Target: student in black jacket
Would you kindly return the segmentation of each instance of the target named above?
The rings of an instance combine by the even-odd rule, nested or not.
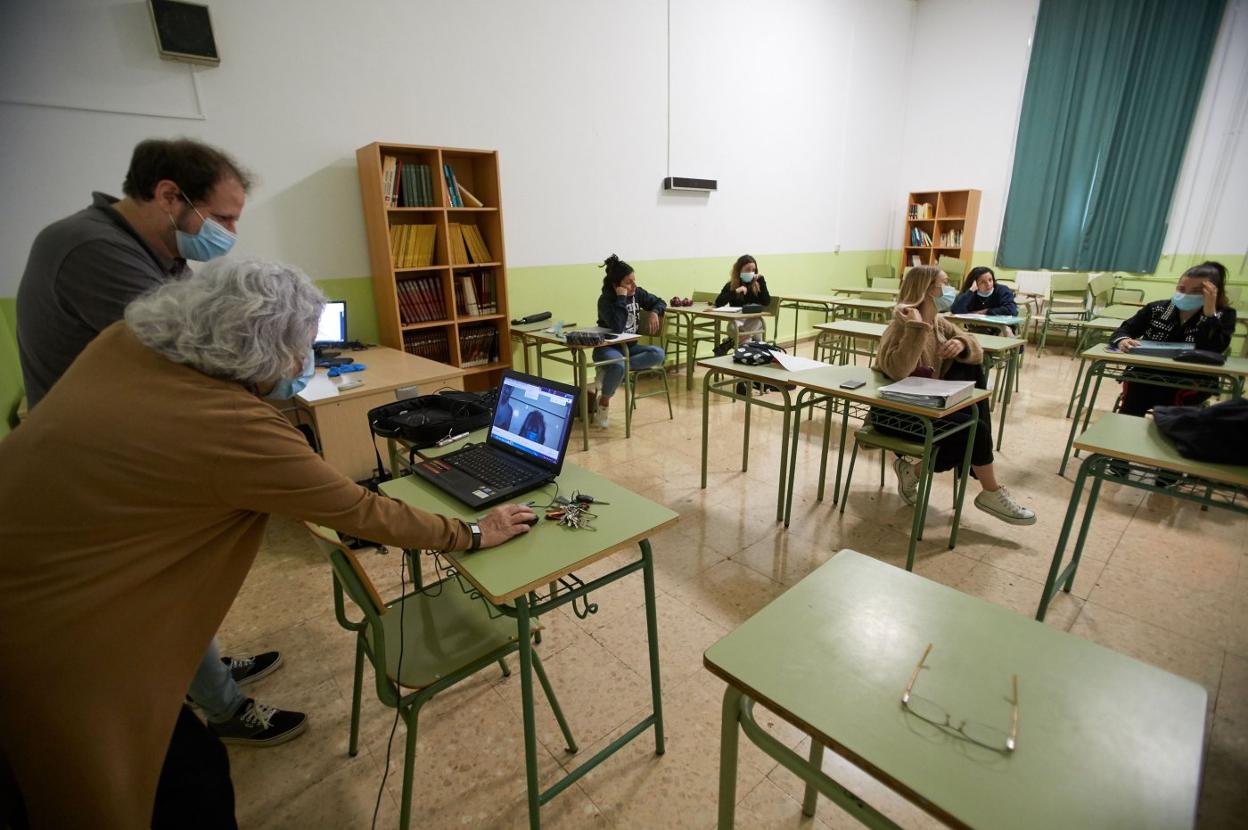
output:
[[[1190,343],[1192,348],[1224,353],[1230,346],[1235,327],[1236,312],[1228,303],[1225,292],[1226,268],[1220,263],[1207,261],[1186,270],[1180,278],[1172,298],[1147,304],[1115,331],[1110,340],[1111,346],[1127,353],[1145,341]],[[1155,405],[1194,405],[1209,397],[1208,393],[1130,382],[1131,370],[1124,375],[1122,402],[1119,411],[1124,414],[1142,416]],[[1199,379],[1194,375],[1177,372],[1172,374],[1176,381]]]
[[[598,300],[598,325],[617,333],[658,334],[661,328],[661,317],[667,308],[663,300],[639,287],[632,267],[613,254],[600,267],[606,268],[602,290]],[[593,420],[596,427],[608,428],[608,405],[624,377],[623,346],[607,346],[594,349],[592,358],[596,361],[616,359],[621,361],[598,366],[599,394],[597,411]],[[661,347],[634,342],[627,344],[630,369],[636,370],[661,366],[666,355]]]
[[[748,304],[768,305],[771,299],[764,277],[759,271],[756,260],[751,255],[742,255],[735,262],[730,271],[730,278],[714,301],[714,307],[728,306],[738,308]],[[765,328],[762,318],[750,318],[732,321],[733,336],[720,343],[714,351],[718,355],[725,354],[743,341],[762,339]]]
[[[956,314],[981,314],[991,316],[1017,316],[1018,310],[1013,293],[1009,287],[995,282],[995,274],[991,268],[979,265],[969,272],[963,284],[961,292],[953,302],[950,311]]]

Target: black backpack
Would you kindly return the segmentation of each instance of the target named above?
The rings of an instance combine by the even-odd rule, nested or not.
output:
[[[375,435],[386,438],[402,438],[418,449],[430,447],[446,436],[471,431],[489,426],[496,390],[485,394],[448,390],[438,393],[410,398],[374,408],[368,412],[369,427]]]
[[[748,365],[765,365],[774,361],[774,352],[785,352],[786,350],[781,347],[760,341],[747,341],[736,348],[733,354],[733,362]]]
[[[1248,465],[1248,400],[1239,398],[1204,407],[1198,406],[1155,406],[1153,410],[1155,422],[1161,432],[1173,441],[1179,453],[1188,458],[1222,464]]]

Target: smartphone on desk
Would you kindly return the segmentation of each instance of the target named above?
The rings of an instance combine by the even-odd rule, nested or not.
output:
[[[860,380],[852,379],[841,383],[838,388],[850,390],[859,388],[865,385],[865,380]]]

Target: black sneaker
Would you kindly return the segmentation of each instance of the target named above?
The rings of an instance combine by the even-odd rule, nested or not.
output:
[[[223,723],[208,723],[209,728],[224,744],[264,747],[277,745],[293,739],[303,732],[306,727],[307,717],[305,713],[281,710],[247,698],[243,703],[233,718]]]
[[[748,395],[749,391],[749,385],[745,382],[738,382],[735,387],[735,391],[738,396],[744,397]]]
[[[271,651],[252,656],[232,657],[221,656],[221,660],[228,667],[235,682],[241,686],[266,676],[278,668],[283,663],[280,653],[276,651]]]
[[[714,347],[713,352],[716,356],[724,356],[734,348],[733,340],[727,339]]]

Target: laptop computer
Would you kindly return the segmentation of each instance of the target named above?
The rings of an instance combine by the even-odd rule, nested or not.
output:
[[[503,375],[486,442],[417,463],[413,469],[414,473],[473,508],[489,506],[553,481],[561,471],[570,437],[579,388],[506,369]]]

